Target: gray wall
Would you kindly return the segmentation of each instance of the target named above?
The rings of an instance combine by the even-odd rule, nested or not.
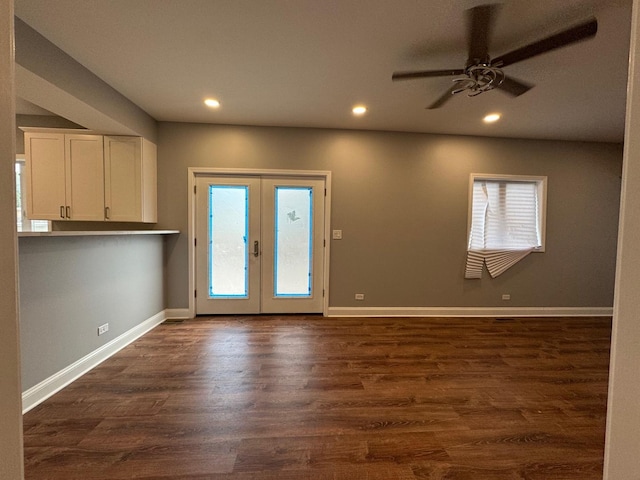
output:
[[[0,77],[2,84],[0,92],[0,340],[0,479],[22,480],[24,474],[23,461],[19,338],[18,303],[16,217],[14,181],[15,145],[15,105],[13,41],[13,0],[0,0]]]
[[[23,391],[30,388],[163,310],[163,235],[134,235],[130,236],[47,237],[20,237],[19,242],[20,312]],[[97,337],[97,327],[108,322],[111,327],[106,334]]]
[[[589,143],[540,141],[381,132],[225,126],[160,122],[158,138],[159,228],[178,228],[184,233],[169,240],[167,251],[167,304],[170,309],[188,307],[187,167],[219,167],[328,170],[333,171],[332,228],[343,229],[343,240],[331,242],[330,307],[412,307],[507,306],[501,299],[502,292],[512,294],[508,306],[555,307],[612,307],[622,153],[622,145]],[[548,175],[547,253],[532,254],[496,279],[464,280],[469,174],[473,173]],[[367,294],[364,303],[353,300],[356,291]]]
[[[627,99],[627,113],[625,129],[625,146],[620,224],[611,351],[604,470],[603,480],[640,479],[640,456],[637,449],[640,444],[640,382],[640,326],[639,318],[640,300],[637,289],[640,284],[640,138],[637,133],[640,129],[640,47],[640,1],[634,0],[633,6],[630,63],[630,77]]]

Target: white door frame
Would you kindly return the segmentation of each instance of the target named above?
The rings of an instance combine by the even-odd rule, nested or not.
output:
[[[203,167],[188,167],[188,244],[189,266],[189,318],[194,318],[196,313],[195,302],[196,268],[196,259],[194,241],[196,237],[195,232],[196,219],[195,188],[195,180],[197,176],[244,176],[283,177],[295,177],[300,178],[309,177],[324,178],[326,193],[325,197],[324,234],[325,243],[324,254],[324,269],[323,288],[324,292],[323,305],[323,315],[328,317],[329,295],[330,234],[331,206],[331,171],[305,170],[254,169],[213,168]]]

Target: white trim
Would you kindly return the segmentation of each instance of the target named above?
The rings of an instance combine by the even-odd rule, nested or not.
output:
[[[588,317],[611,316],[613,312],[613,307],[368,307],[364,308],[352,307],[330,307],[327,316],[332,317]]]
[[[167,311],[163,310],[107,343],[75,362],[22,393],[22,401],[23,415],[83,375],[134,341],[160,324],[167,318]]]
[[[330,285],[329,281],[330,261],[330,251],[332,239],[331,234],[331,209],[332,187],[332,176],[330,171],[324,172],[325,180],[325,188],[326,192],[324,200],[325,200],[325,214],[324,218],[325,224],[324,229],[324,276],[323,293],[324,297],[323,310],[323,316],[328,316],[329,306],[329,299]]]
[[[195,266],[196,262],[194,245],[195,231],[195,213],[194,190],[196,176],[220,176],[224,175],[237,176],[316,177],[324,177],[326,193],[325,199],[324,234],[325,241],[324,260],[324,290],[323,315],[328,317],[329,305],[329,281],[330,249],[331,239],[330,235],[331,215],[331,171],[315,170],[262,169],[236,168],[188,167],[188,247],[189,269],[188,287],[189,303],[187,318],[194,318],[196,314],[194,291],[196,283],[195,278]]]
[[[166,319],[188,319],[193,318],[189,313],[189,309],[187,308],[182,308],[180,309],[166,309],[165,311]]]
[[[220,176],[224,175],[235,176],[277,176],[282,177],[291,176],[295,177],[306,176],[324,177],[331,174],[331,171],[319,170],[303,170],[281,169],[264,169],[242,168],[227,168],[205,167],[188,167],[189,175]]]

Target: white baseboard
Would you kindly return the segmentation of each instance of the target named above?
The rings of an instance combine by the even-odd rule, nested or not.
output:
[[[603,316],[613,316],[613,307],[363,307],[328,307],[328,317],[580,317]]]
[[[22,399],[23,414],[29,411],[116,353],[164,321],[167,317],[167,311],[163,310],[85,356],[34,386],[23,392]]]
[[[184,308],[180,309],[167,309],[165,310],[167,319],[190,319],[191,317],[190,313],[188,308]]]

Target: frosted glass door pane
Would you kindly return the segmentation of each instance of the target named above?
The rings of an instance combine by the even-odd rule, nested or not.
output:
[[[209,185],[209,296],[213,298],[218,297],[247,297],[248,293],[248,186],[231,186]]]
[[[275,296],[304,296],[309,297],[311,293],[311,283],[312,225],[312,189],[307,187],[275,187],[275,247],[274,292]]]

